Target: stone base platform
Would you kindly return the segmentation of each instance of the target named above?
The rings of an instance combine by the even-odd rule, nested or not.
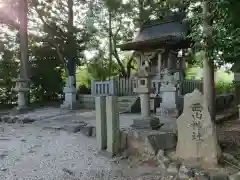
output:
[[[149,117],[140,117],[133,119],[133,124],[131,126],[132,128],[139,129],[151,129],[156,130],[160,128],[161,126],[159,119],[159,118],[151,116],[147,116]]]
[[[175,148],[177,143],[176,135],[172,133],[168,132],[164,132],[153,130],[140,130],[135,129],[127,131],[122,131],[121,138],[121,143],[126,145],[127,152],[130,156],[138,154],[144,155],[150,155],[154,156],[158,153],[159,149],[166,150],[170,150]],[[124,144],[124,140],[126,141]]]

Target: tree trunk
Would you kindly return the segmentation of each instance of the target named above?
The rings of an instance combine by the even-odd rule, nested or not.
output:
[[[211,28],[212,22],[210,15],[209,7],[209,3],[206,1],[204,1],[203,4],[203,25],[204,41],[203,45],[204,57],[203,63],[204,75],[204,101],[208,108],[213,122],[215,121],[215,102],[216,104],[215,96],[214,69],[214,63],[210,53],[209,54],[209,50],[213,44],[212,39],[212,32]]]
[[[19,11],[20,9],[19,17],[20,25],[19,29],[20,43],[20,51],[21,55],[20,60],[20,78],[26,80],[27,82],[28,78],[28,65],[29,61],[28,52],[28,34],[27,30],[28,24],[27,26],[28,20],[28,15],[27,17],[28,9],[28,5],[27,0],[22,0],[20,3]],[[29,92],[26,92],[25,97],[26,105],[29,104]],[[28,81],[26,85],[27,87],[29,86],[28,83],[29,83]]]
[[[73,8],[74,3],[73,0],[68,0],[68,49],[68,60],[67,65],[69,76],[74,76],[74,86],[76,87],[76,56],[74,51],[72,51],[74,39],[73,28],[74,17]]]
[[[108,23],[109,29],[109,78],[110,80],[112,69],[112,57],[113,51],[112,36],[112,13],[110,8],[108,8],[109,20],[109,25]]]

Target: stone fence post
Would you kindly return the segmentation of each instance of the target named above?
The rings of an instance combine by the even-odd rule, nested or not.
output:
[[[94,96],[96,95],[95,82],[95,80],[91,80],[91,95]]]
[[[96,97],[95,100],[96,118],[96,132],[97,146],[99,150],[102,150],[107,148],[107,132],[106,115],[106,97],[104,96],[98,96],[100,97]]]
[[[109,85],[109,91],[110,95],[114,95],[112,96],[117,95],[117,86],[116,81],[117,80],[113,79],[108,82],[110,82]]]
[[[119,119],[119,115],[118,100],[117,96],[107,96],[106,99],[106,110],[107,128],[107,151],[113,156],[117,154],[119,152],[120,148],[120,134]]]

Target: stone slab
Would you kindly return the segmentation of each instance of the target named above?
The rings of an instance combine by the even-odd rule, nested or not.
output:
[[[149,135],[148,134],[148,139],[153,148],[154,148],[155,152],[158,152],[159,149],[166,150],[168,150],[175,149],[175,148],[177,144],[177,138],[175,134],[166,132],[167,133],[161,132],[157,133],[159,134]]]
[[[156,130],[160,128],[161,126],[159,119],[159,118],[153,116],[149,116],[147,117],[139,117],[135,119],[133,119],[133,123],[131,127],[133,128],[140,129],[151,129]]]
[[[133,155],[136,154],[143,154],[155,156],[158,153],[159,149],[166,150],[172,149],[172,148],[176,147],[176,137],[174,134],[166,132],[162,132],[154,130],[144,130],[132,129],[134,130],[129,130],[127,136],[127,146],[129,153]]]
[[[90,125],[86,125],[88,126],[85,126],[79,131],[88,137],[91,137],[93,133],[93,129],[94,127]]]

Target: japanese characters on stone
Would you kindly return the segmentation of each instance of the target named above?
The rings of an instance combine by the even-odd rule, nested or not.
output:
[[[191,125],[193,129],[192,140],[196,140],[197,142],[201,142],[202,140],[202,135],[200,131],[202,127],[202,123],[203,109],[202,105],[200,103],[196,103],[191,106],[192,112],[193,121]]]

